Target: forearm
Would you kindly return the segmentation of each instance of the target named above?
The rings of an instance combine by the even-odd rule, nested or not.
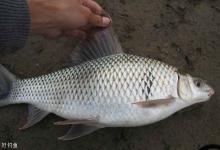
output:
[[[3,50],[11,50],[20,48],[24,46],[26,40],[29,33],[30,23],[27,1],[25,0],[0,0],[0,52]]]

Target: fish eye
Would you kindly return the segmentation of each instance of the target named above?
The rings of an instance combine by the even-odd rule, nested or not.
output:
[[[196,84],[197,87],[200,87],[201,85],[202,84],[198,81]]]
[[[196,86],[196,87],[200,88],[202,85],[202,81],[200,80],[195,80],[194,83]]]

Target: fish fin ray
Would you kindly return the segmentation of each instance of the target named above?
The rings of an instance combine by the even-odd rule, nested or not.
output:
[[[174,98],[171,96],[166,97],[168,98],[162,99],[151,100],[143,101],[139,101],[131,104],[134,104],[143,108],[150,108],[159,106],[168,105],[173,102],[174,102]]]
[[[27,123],[22,127],[18,129],[22,130],[28,128],[34,125],[39,122],[49,114],[50,113],[42,110],[41,110],[38,108],[32,105],[28,105],[28,112]]]
[[[97,118],[93,118],[89,119],[84,119],[70,120],[59,121],[54,123],[56,125],[71,125],[84,124],[88,124],[86,125],[91,124],[97,124],[98,121]]]
[[[90,38],[89,36],[87,40],[81,42],[75,49],[71,56],[73,64],[76,65],[86,61],[95,59],[107,56],[114,54],[123,53],[123,51],[119,42],[112,28],[110,27],[102,29],[99,28],[92,33],[91,32]]]
[[[15,75],[14,75],[10,72],[2,65],[0,63],[0,107],[6,106],[11,104],[15,104],[16,103],[15,101],[11,101],[11,100],[8,96],[11,90],[12,82],[16,80],[17,79]]]
[[[60,140],[73,140],[77,138],[85,136],[98,130],[104,127],[97,126],[85,125],[81,124],[79,125],[72,125],[71,127],[65,135],[58,138]]]

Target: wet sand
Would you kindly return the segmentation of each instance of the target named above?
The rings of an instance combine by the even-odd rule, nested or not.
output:
[[[0,109],[0,144],[3,142],[17,142],[19,149],[26,150],[51,149],[94,150],[178,150],[196,150],[207,144],[220,144],[220,60],[220,1],[216,0],[156,0],[152,1],[148,0],[118,0],[104,1],[98,0],[112,16],[114,28],[126,52],[146,57],[150,57],[167,63],[177,67],[180,71],[189,73],[194,76],[198,76],[208,81],[214,88],[216,93],[210,101],[190,107],[184,111],[179,112],[169,118],[154,124],[135,128],[109,128],[103,129],[88,136],[72,141],[58,141],[57,137],[63,135],[69,129],[66,127],[53,126],[53,122],[63,119],[51,114],[37,125],[24,131],[18,131],[18,128],[22,126],[26,119],[26,105],[17,105],[5,107]],[[50,40],[39,37],[31,37],[24,48],[13,53],[0,57],[0,62],[20,78],[30,77],[48,73],[59,69],[71,65],[70,54],[74,49],[76,42],[72,39],[63,38],[55,40]]]

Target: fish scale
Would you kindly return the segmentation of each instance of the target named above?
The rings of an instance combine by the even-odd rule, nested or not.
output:
[[[96,105],[94,109],[98,112],[100,111],[100,105],[109,104],[116,104],[120,105],[125,104],[130,104],[142,100],[151,100],[161,98],[170,95],[176,84],[176,80],[177,74],[174,68],[165,64],[147,58],[126,54],[119,54],[115,55],[109,56],[81,64],[81,65],[71,67],[48,75],[35,78],[15,81],[10,96],[11,101],[27,102],[27,101],[44,109],[45,110],[51,109],[52,112],[66,118],[73,119],[78,116],[75,115],[77,110],[80,114],[84,118],[91,116],[91,112],[83,112],[76,108],[86,107],[86,105]],[[75,102],[81,106],[74,107]],[[109,67],[105,67],[107,63]],[[18,88],[17,86],[21,87],[23,88]],[[18,91],[17,89],[23,89]],[[60,114],[61,111],[64,114]],[[108,115],[107,113],[102,115]],[[72,111],[72,109],[76,110]]]

